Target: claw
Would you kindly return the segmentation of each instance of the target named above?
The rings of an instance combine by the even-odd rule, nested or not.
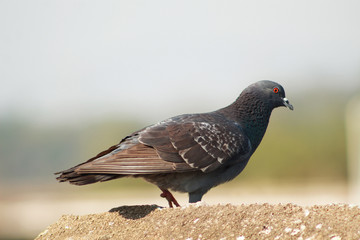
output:
[[[169,207],[172,208],[173,208],[173,203],[174,203],[176,207],[180,207],[179,203],[177,201],[171,193],[166,189],[162,189],[160,188],[162,192],[160,195],[161,197],[166,198],[169,204]]]

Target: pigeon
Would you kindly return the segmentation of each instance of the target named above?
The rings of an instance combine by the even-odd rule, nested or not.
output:
[[[112,180],[124,177],[140,177],[158,186],[162,192],[160,196],[168,201],[169,207],[180,206],[169,190],[188,193],[190,203],[201,201],[204,194],[217,185],[230,181],[243,171],[250,158],[259,145],[266,131],[271,113],[274,108],[284,106],[293,111],[293,107],[285,96],[284,88],[278,83],[267,80],[263,80],[252,84],[243,90],[238,98],[228,106],[212,112],[192,114],[185,114],[173,117],[139,130],[124,138],[120,142],[87,161],[66,170],[56,173],[58,182],[68,182],[75,185],[83,185]]]

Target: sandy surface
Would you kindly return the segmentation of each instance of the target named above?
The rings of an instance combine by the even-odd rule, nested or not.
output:
[[[35,239],[103,239],[194,239],[235,239],[239,240],[248,239],[330,239],[334,240],[345,239],[360,239],[360,207],[342,204],[326,205],[316,205],[309,207],[303,207],[292,204],[278,204],[274,205],[268,204],[218,205],[193,204],[178,208],[161,208],[155,205],[131,206],[122,206],[103,213],[79,216],[71,215],[64,215],[55,223],[51,225]]]
[[[121,186],[106,190],[106,183],[102,183],[97,190],[95,186],[76,187],[64,184],[52,185],[48,188],[41,187],[37,189],[33,186],[18,188],[13,187],[5,189],[0,187],[1,191],[0,198],[0,239],[33,239],[48,226],[56,221],[63,215],[76,215],[81,216],[106,212],[117,206],[134,205],[152,205],[167,206],[167,201],[159,196],[160,190],[150,184],[142,188],[137,187],[125,188]],[[205,195],[204,200],[208,205],[227,204],[232,204],[237,206],[241,204],[263,204],[267,203],[273,205],[290,203],[304,207],[316,205],[338,204],[343,203],[356,204],[360,203],[360,198],[355,199],[349,198],[347,185],[340,183],[323,184],[313,180],[308,184],[287,183],[282,185],[263,182],[258,184],[247,182],[235,181],[213,189]],[[181,205],[185,205],[188,200],[187,194],[172,192]]]

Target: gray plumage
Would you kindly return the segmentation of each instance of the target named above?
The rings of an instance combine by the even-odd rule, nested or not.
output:
[[[82,185],[110,180],[127,176],[140,177],[158,186],[163,192],[162,196],[167,198],[171,207],[173,203],[179,205],[168,190],[183,192],[189,192],[189,203],[200,201],[205,193],[213,187],[233,179],[243,170],[249,159],[260,143],[265,133],[272,110],[277,107],[285,106],[292,110],[292,106],[285,97],[285,92],[282,86],[275,82],[264,80],[255,83],[246,88],[231,105],[213,112],[197,114],[187,114],[173,117],[138,131],[126,137],[118,144],[114,146],[83,163],[64,171],[56,173],[61,175],[57,178],[61,183],[66,181],[76,185]]]

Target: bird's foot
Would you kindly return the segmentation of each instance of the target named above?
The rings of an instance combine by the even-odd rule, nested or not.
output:
[[[160,195],[161,197],[166,198],[169,204],[169,207],[172,208],[173,208],[173,203],[174,203],[176,207],[180,207],[179,203],[177,201],[174,197],[169,191],[165,189],[161,189],[162,191],[162,193]]]

